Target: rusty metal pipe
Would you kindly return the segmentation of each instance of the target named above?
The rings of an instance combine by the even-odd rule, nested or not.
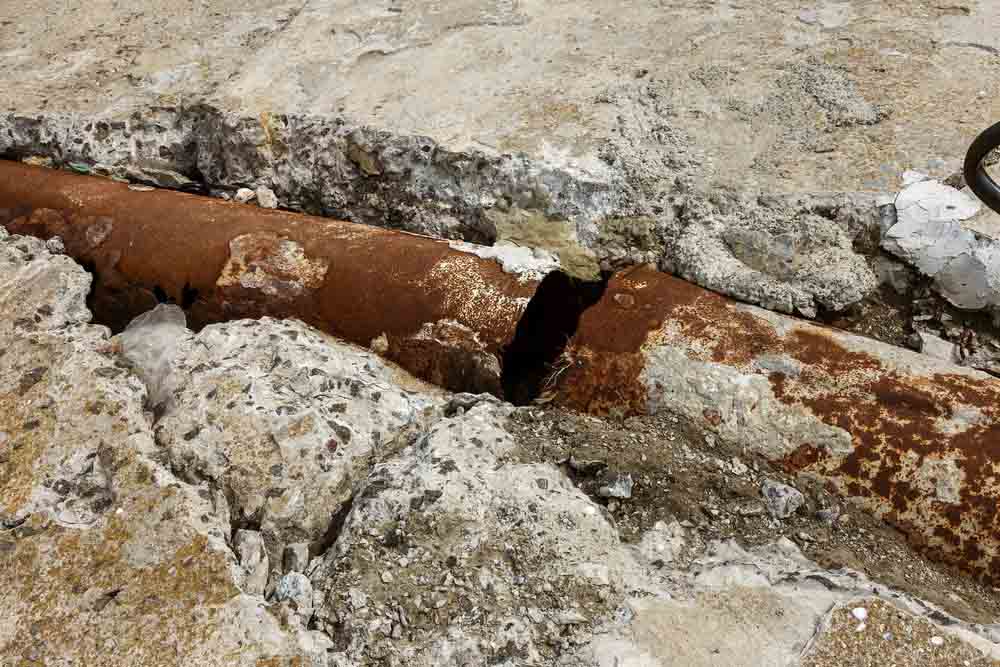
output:
[[[119,327],[165,298],[184,305],[194,326],[241,317],[295,317],[338,337],[374,349],[416,375],[450,390],[500,392],[501,357],[538,283],[506,272],[497,262],[451,248],[448,242],[406,233],[244,205],[165,190],[137,191],[120,182],[0,161],[0,223],[13,233],[62,238],[68,254],[90,269],[95,275],[91,306],[105,322]]]
[[[996,582],[1000,581],[1000,381],[990,376],[900,348],[738,303],[643,266],[614,275],[601,301],[585,313],[553,376],[559,381],[549,397],[558,405],[590,413],[630,415],[670,412],[700,424],[728,447],[759,455],[795,473],[811,476],[903,530],[930,554]]]

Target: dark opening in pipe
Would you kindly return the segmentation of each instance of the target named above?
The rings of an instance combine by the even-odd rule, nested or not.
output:
[[[610,273],[598,281],[584,281],[571,277],[560,271],[554,271],[544,278],[517,325],[514,340],[503,350],[501,382],[505,399],[516,405],[527,405],[540,395],[555,363],[576,331],[583,313],[600,300],[605,290]]]

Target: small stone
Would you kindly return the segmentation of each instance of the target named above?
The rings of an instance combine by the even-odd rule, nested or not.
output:
[[[277,602],[288,601],[303,616],[307,618],[312,615],[313,607],[313,588],[308,578],[299,572],[290,572],[282,577],[275,588],[274,597]]]
[[[389,584],[393,582],[393,578],[392,574],[388,571],[384,571],[381,575],[381,581],[385,584]]]
[[[53,254],[65,254],[65,245],[60,237],[56,236],[49,239],[45,242],[46,249]]]
[[[605,474],[605,482],[598,490],[599,495],[606,498],[613,498],[626,499],[631,498],[634,485],[631,473],[611,472]]]
[[[247,203],[252,200],[256,197],[256,193],[252,190],[248,188],[241,188],[238,189],[234,198],[237,203]]]
[[[935,646],[942,646],[944,643],[944,638],[935,635],[930,638],[930,643]]]
[[[836,522],[839,516],[839,509],[835,507],[830,508],[825,508],[817,511],[816,516],[819,520],[826,524],[831,525]]]
[[[730,463],[730,467],[733,473],[738,476],[743,476],[749,472],[749,468],[741,461],[737,458],[733,457]]]
[[[773,517],[783,519],[790,517],[804,504],[805,498],[798,490],[791,486],[772,480],[766,480],[762,486],[761,492],[768,510]]]
[[[865,621],[868,617],[868,612],[866,608],[862,607],[858,607],[851,610],[851,615],[859,621]]]
[[[270,209],[275,209],[278,205],[278,199],[274,192],[269,188],[261,186],[256,189],[256,198],[260,207]]]
[[[586,617],[576,610],[566,610],[556,614],[553,620],[559,625],[574,625],[586,622]]]
[[[402,627],[399,623],[392,625],[391,633],[390,635],[392,639],[398,640],[402,638]]]
[[[263,595],[266,587],[268,576],[268,559],[262,535],[258,531],[242,530],[237,531],[233,541],[235,551],[244,574],[243,585],[244,592],[250,595]]]

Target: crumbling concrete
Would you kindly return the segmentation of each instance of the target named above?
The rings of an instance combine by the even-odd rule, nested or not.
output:
[[[176,306],[160,306],[119,337],[85,321],[86,272],[36,239],[0,233],[3,284],[0,377],[0,654],[9,662],[104,665],[375,665],[459,665],[487,659],[510,665],[602,666],[627,657],[653,665],[679,655],[697,661],[723,656],[733,665],[792,664],[801,656],[827,660],[840,639],[839,605],[869,606],[873,632],[885,611],[872,596],[890,595],[899,617],[942,642],[931,647],[942,664],[986,665],[996,645],[989,629],[959,621],[936,607],[845,570],[825,570],[810,562],[786,539],[752,551],[725,542],[706,548],[680,523],[657,526],[633,545],[623,543],[607,510],[576,487],[558,466],[531,459],[510,430],[511,407],[485,397],[443,394],[376,357],[296,322],[265,319],[208,326],[197,334],[183,330]],[[882,639],[897,655],[921,656],[907,641]]]

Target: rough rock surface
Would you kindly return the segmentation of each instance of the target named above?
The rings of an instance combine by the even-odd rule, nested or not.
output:
[[[824,570],[807,561],[787,540],[749,552],[732,543],[703,543],[677,522],[656,524],[633,545],[623,541],[608,509],[583,493],[558,466],[534,458],[512,432],[510,407],[487,397],[443,395],[363,351],[286,320],[239,321],[189,332],[172,306],[160,306],[113,340],[104,327],[86,324],[86,273],[36,240],[0,235],[4,285],[0,396],[3,439],[0,443],[0,649],[5,664],[172,665],[270,665],[462,664],[661,665],[682,654],[691,665],[723,655],[733,665],[796,664],[802,655],[828,656],[835,638],[813,640],[818,623],[838,632],[837,604],[887,592],[853,572]],[[947,640],[930,647],[941,660],[969,659],[984,665],[994,644],[988,632],[905,595],[893,594],[898,613]],[[7,317],[25,312],[26,295],[43,295],[36,317]]]
[[[967,310],[996,309],[1000,304],[1000,243],[966,228],[962,221],[972,217],[979,210],[979,203],[956,189],[934,181],[922,181],[905,188],[896,199],[898,222],[887,231],[882,243],[883,248],[917,268],[920,272],[932,279],[936,290],[954,306]]]
[[[0,20],[17,27],[0,37],[0,76],[12,101],[0,116],[0,154],[169,187],[204,190],[225,196],[266,187],[284,207],[474,242],[507,240],[557,253],[570,273],[592,277],[597,265],[614,269],[634,260],[659,263],[711,289],[785,312],[812,315],[845,308],[872,293],[873,275],[836,224],[791,210],[732,210],[726,202],[744,192],[803,193],[815,210],[833,192],[894,192],[902,172],[917,167],[940,179],[957,171],[969,140],[995,113],[995,7],[985,1],[972,7],[864,6],[754,1],[708,8],[677,2],[623,5],[605,0],[565,3],[464,0],[399,4],[297,0],[276,6],[220,0],[185,11],[143,1],[125,8],[64,7],[50,0],[29,8],[15,4],[0,10]],[[940,99],[967,100],[941,111]],[[857,209],[861,218],[872,215],[871,202]],[[565,260],[572,254],[583,256],[582,267]]]
[[[227,654],[246,666],[288,655],[320,660],[330,640],[306,629],[284,629],[260,599],[240,591],[237,562],[227,542],[232,530],[219,505],[226,503],[208,489],[180,481],[162,461],[148,416],[144,414],[146,388],[117,355],[106,328],[89,325],[84,299],[90,276],[63,256],[51,256],[40,241],[0,234],[4,256],[3,281],[12,288],[3,302],[4,353],[0,360],[3,441],[0,445],[0,597],[0,651],[4,664],[172,665],[216,663]],[[40,311],[38,319],[13,317],[29,306]]]

